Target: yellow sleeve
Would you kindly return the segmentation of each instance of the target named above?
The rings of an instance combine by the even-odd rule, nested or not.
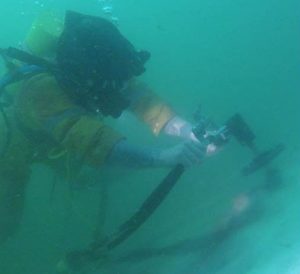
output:
[[[72,102],[66,94],[59,87],[54,77],[47,74],[39,74],[26,82],[20,95],[18,101],[18,110],[17,114],[23,125],[36,134],[44,134],[53,140],[68,151],[73,153],[89,165],[96,167],[103,163],[109,152],[116,143],[123,138],[120,134],[105,124],[95,116],[89,114]]]
[[[162,129],[170,119],[174,117],[175,113],[170,106],[166,103],[157,95],[144,83],[132,82],[128,89],[129,94],[129,98],[132,97],[132,102],[130,110],[141,120],[147,124],[155,135],[158,135]]]

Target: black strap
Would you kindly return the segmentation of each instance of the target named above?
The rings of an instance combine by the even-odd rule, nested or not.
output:
[[[9,57],[10,58],[15,59],[24,63],[39,66],[45,68],[52,72],[56,71],[57,69],[56,65],[44,59],[31,54],[27,52],[13,47],[11,47],[4,49],[0,49],[0,54],[5,57]]]

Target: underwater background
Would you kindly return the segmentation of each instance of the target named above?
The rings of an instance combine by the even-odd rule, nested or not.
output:
[[[254,157],[249,151],[233,140],[218,155],[205,161],[202,166],[190,168],[156,213],[126,242],[115,251],[111,259],[100,268],[89,273],[115,274],[300,274],[300,168],[300,6],[300,2],[295,0],[254,0],[250,1],[234,0],[179,0],[175,1],[163,0],[60,1],[56,0],[0,0],[1,47],[21,45],[32,23],[41,12],[51,10],[63,17],[65,10],[72,9],[80,12],[108,17],[117,17],[120,30],[136,47],[149,50],[152,56],[143,79],[182,115],[191,121],[196,107],[201,104],[204,113],[212,118],[220,125],[236,112],[240,112],[256,134],[256,145],[263,151],[283,142],[287,149],[271,164],[276,170],[275,175],[269,177],[266,169],[257,172],[250,176],[241,176],[241,170]],[[21,228],[17,235],[0,248],[0,274],[55,274],[55,266],[68,250],[84,248],[93,238],[96,230],[99,238],[113,231],[135,211],[147,196],[166,174],[169,170],[132,170],[116,169],[86,170],[71,194],[66,181],[54,184],[55,176],[51,170],[38,164],[33,169],[32,179],[27,189],[26,205]],[[170,140],[163,137],[153,137],[145,127],[129,115],[124,115],[118,120],[109,122],[131,140],[143,144],[170,145]],[[213,234],[233,214],[232,209],[243,210],[243,206],[254,209],[222,237]],[[105,14],[103,9],[108,6],[113,8],[112,15]],[[269,187],[263,187],[268,179]]]

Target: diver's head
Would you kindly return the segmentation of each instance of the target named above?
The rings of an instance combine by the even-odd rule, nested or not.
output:
[[[64,31],[60,37],[57,50],[57,62],[60,73],[58,80],[60,84],[71,92],[84,106],[93,111],[99,111],[103,114],[118,117],[121,113],[128,105],[127,101],[120,92],[124,86],[131,78],[141,75],[145,70],[144,65],[151,55],[145,51],[137,51],[133,46],[119,31],[115,25],[108,21],[99,17],[84,15],[70,11],[66,14]]]

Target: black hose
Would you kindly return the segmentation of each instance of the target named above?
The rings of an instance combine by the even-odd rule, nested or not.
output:
[[[86,265],[98,261],[110,251],[118,246],[128,239],[134,232],[144,224],[160,205],[162,203],[173,188],[185,170],[183,165],[179,164],[174,167],[148,197],[136,213],[119,227],[119,228],[116,232],[109,236],[103,241],[99,243],[93,243],[90,248],[85,250],[75,251],[69,253],[66,258],[66,262],[69,268],[77,271],[81,269]]]

